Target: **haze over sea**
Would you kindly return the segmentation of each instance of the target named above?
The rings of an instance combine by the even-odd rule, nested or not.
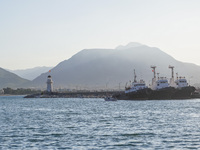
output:
[[[102,99],[70,99],[65,98],[53,99],[25,99],[21,96],[0,97],[0,149],[84,149],[135,149],[186,149],[196,149],[200,148],[200,99],[185,100],[131,101],[125,101],[107,102]]]

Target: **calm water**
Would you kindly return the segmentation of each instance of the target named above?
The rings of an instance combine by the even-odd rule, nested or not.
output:
[[[120,149],[131,149],[135,150],[140,149],[200,149],[200,99],[196,100],[144,101],[127,101],[107,102],[102,99],[24,99],[21,97],[0,97],[0,149],[85,149]]]

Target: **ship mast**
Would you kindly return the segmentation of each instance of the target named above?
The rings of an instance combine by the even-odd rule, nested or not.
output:
[[[156,66],[152,66],[150,67],[154,70],[151,71],[154,73],[154,78],[156,78],[156,71],[155,70]]]
[[[172,73],[171,79],[172,78],[174,78],[174,66],[169,65],[169,69],[171,69]]]
[[[175,87],[174,78],[174,66],[169,65],[169,67],[167,68],[171,69],[171,75],[170,82],[170,86]]]
[[[156,71],[155,70],[156,66],[151,66],[151,67],[153,70],[152,71],[154,75],[153,79],[152,77],[152,89],[154,85],[155,87],[156,83]]]
[[[135,72],[135,68],[134,70],[134,82],[136,83],[137,82],[136,77],[137,77]]]
[[[178,81],[178,73],[176,73],[176,77]]]
[[[157,73],[158,81],[159,79],[159,74],[161,73]]]

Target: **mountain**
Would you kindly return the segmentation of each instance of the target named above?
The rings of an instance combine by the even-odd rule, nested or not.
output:
[[[47,67],[43,66],[45,67],[38,67],[26,69],[18,70],[8,70],[11,72],[16,74],[21,77],[25,79],[32,80],[34,79],[43,73],[48,71],[54,67]]]
[[[3,88],[9,87],[12,88],[24,87],[23,84],[27,84],[31,81],[22,78],[13,73],[10,72],[2,68],[0,68],[0,89]]]
[[[198,77],[200,73],[200,66],[188,63],[185,63],[178,61],[171,56],[159,49],[155,47],[151,47],[137,43],[129,43],[128,45],[124,46],[117,47],[116,49],[85,49],[76,54],[69,59],[61,62],[55,67],[51,71],[51,73],[47,72],[42,74],[38,77],[32,81],[31,86],[38,87],[46,87],[46,80],[48,75],[51,75],[54,82],[54,87],[69,88],[83,88],[90,87],[91,89],[108,88],[119,88],[120,85],[122,89],[129,80],[133,80],[133,69],[135,69],[137,74],[137,79],[143,78],[146,82],[146,84],[150,84],[153,74],[150,66],[153,65],[157,66],[156,71],[160,73],[160,77],[163,76],[170,78],[171,74],[171,70],[167,66],[171,65],[175,66],[175,73],[178,72],[180,76],[184,76],[187,77],[188,81],[193,84],[200,81]]]
[[[137,47],[142,46],[142,44],[135,42],[130,42],[132,43],[128,43],[128,44],[124,46],[125,45],[121,45],[115,48],[116,49],[120,49],[118,50],[123,49],[127,49]]]

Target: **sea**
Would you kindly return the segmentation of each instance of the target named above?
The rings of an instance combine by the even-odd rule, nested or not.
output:
[[[119,150],[181,150],[200,149],[200,99],[184,100],[159,100],[137,101],[127,101],[123,100],[115,101],[104,101],[104,99],[67,98],[27,99],[23,98],[23,96],[0,96],[0,149],[5,150],[22,150],[20,149],[29,150],[45,150],[69,149],[80,150],[110,150],[108,149]]]

